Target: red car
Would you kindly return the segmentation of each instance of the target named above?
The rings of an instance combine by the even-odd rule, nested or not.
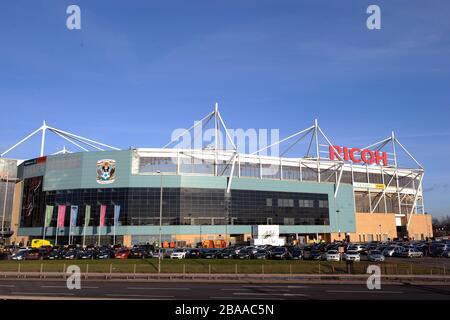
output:
[[[130,253],[130,250],[126,249],[120,249],[115,253],[114,257],[120,259],[127,259]]]

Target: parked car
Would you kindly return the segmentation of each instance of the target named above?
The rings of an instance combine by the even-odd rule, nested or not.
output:
[[[80,254],[80,252],[78,250],[72,249],[70,250],[69,250],[63,254],[63,258],[65,259],[72,260],[79,258]]]
[[[213,259],[217,258],[217,251],[213,249],[204,249],[200,251],[201,258],[206,259]]]
[[[347,250],[352,251],[356,251],[361,254],[362,253],[366,250],[366,246],[362,244],[350,244],[347,248]]]
[[[304,259],[309,260],[321,260],[322,258],[322,254],[321,252],[316,250],[311,250],[313,251],[308,251],[310,252],[306,255],[305,253]]]
[[[303,258],[303,251],[302,249],[298,247],[294,247],[292,250],[292,258],[298,260],[304,259]]]
[[[188,249],[185,256],[186,259],[196,259],[201,258],[200,250],[195,248],[191,249]]]
[[[355,261],[357,262],[361,260],[360,255],[360,253],[358,251],[350,250],[346,252],[345,252],[343,256],[343,259],[346,261]]]
[[[263,249],[259,249],[253,256],[254,259],[265,260],[263,259],[268,259],[269,257],[269,252],[267,250]]]
[[[144,248],[139,246],[132,248],[129,254],[128,258],[132,258],[143,259],[150,258],[152,257],[152,253],[148,251]]]
[[[387,246],[382,252],[383,255],[386,256],[392,257],[396,251],[401,250],[401,247],[394,245],[389,245],[391,246]]]
[[[170,258],[173,259],[182,259],[186,258],[187,250],[185,249],[176,249],[171,253]]]
[[[37,260],[41,258],[41,257],[40,253],[38,249],[31,249],[29,250],[22,250],[12,254],[11,259],[20,261],[23,260]]]
[[[97,259],[108,259],[114,257],[115,254],[114,251],[107,247],[103,247],[99,248],[94,251],[94,258]]]
[[[94,259],[94,252],[95,254],[94,250],[82,250],[84,251],[80,251],[78,257],[80,259],[86,260],[87,259]]]
[[[283,260],[290,259],[291,257],[291,255],[289,251],[286,247],[283,247],[279,246],[281,247],[276,247],[271,250],[270,253],[270,258],[273,259],[279,259]]]
[[[119,249],[114,255],[114,258],[119,259],[126,259],[128,258],[130,254],[130,250],[125,248],[121,248],[123,249]]]
[[[237,258],[240,259],[252,259],[253,257],[253,250],[249,248],[245,249],[240,250],[238,254],[237,253]]]
[[[326,252],[325,259],[328,261],[340,261],[341,259],[340,253],[336,250],[330,250]]]
[[[380,250],[370,250],[368,253],[368,260],[371,261],[378,262],[382,262],[386,259]]]
[[[423,253],[420,251],[414,248],[405,248],[400,254],[401,257],[416,258],[421,258],[423,257]]]
[[[161,250],[162,258],[170,258],[171,255],[174,250],[175,249],[168,248],[164,248]]]
[[[43,259],[48,260],[53,260],[60,259],[62,255],[62,252],[63,251],[54,249],[54,250],[47,252],[42,256]]]
[[[227,249],[222,250],[217,256],[217,258],[226,259],[232,259],[234,258],[236,254],[235,255],[235,250],[226,248]]]
[[[446,250],[442,252],[441,256],[446,258],[450,258],[450,250]]]

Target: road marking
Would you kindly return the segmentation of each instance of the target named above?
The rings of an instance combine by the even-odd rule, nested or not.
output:
[[[326,292],[331,293],[377,293],[396,294],[401,294],[404,292],[400,291],[393,291],[375,290],[367,290],[363,291],[351,290],[326,290]]]
[[[241,288],[223,288],[219,290],[228,291],[234,291],[245,290],[249,290],[251,289]]]
[[[15,285],[0,285],[0,287],[15,287]]]
[[[39,286],[42,288],[61,288],[68,289],[67,286],[48,285]],[[85,289],[97,289],[100,287],[92,286],[83,286],[80,288]]]
[[[242,298],[234,296],[211,296],[210,299],[215,299],[226,300],[230,299],[234,300],[238,300],[242,299]],[[282,298],[266,297],[251,297],[252,300],[283,300]]]
[[[190,290],[190,288],[175,288],[157,287],[127,287],[127,289],[132,290]]]
[[[285,285],[281,286],[271,285],[246,285],[241,287],[248,288],[311,288],[308,286],[299,286]]]
[[[303,296],[307,296],[304,294],[286,293],[276,294],[278,293],[257,293],[241,292],[232,293],[235,295],[247,295],[252,296],[250,295],[268,296]]]
[[[138,295],[120,294],[106,294],[106,296],[117,297],[144,297],[161,298],[174,298],[174,296],[155,295]]]
[[[62,295],[73,296],[76,294],[70,293],[59,293],[41,292],[11,292],[11,294],[16,295],[35,295],[39,296],[52,295]]]

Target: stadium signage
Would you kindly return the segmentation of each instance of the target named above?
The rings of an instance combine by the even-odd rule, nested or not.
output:
[[[387,166],[388,162],[387,153],[383,151],[375,150],[355,148],[351,148],[338,146],[329,146],[329,156],[330,160],[339,160],[350,161],[354,163],[365,163],[369,165],[375,164]]]

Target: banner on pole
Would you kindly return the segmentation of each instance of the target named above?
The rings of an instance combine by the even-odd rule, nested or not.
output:
[[[106,207],[106,205],[101,205],[100,208],[100,227],[103,227],[105,223]]]
[[[70,228],[73,228],[71,227],[76,226],[78,213],[78,206],[73,205],[71,206],[70,217]]]
[[[114,208],[114,226],[116,226],[118,224],[120,215],[120,209],[121,209],[120,205],[115,205]]]
[[[90,205],[86,205],[85,208],[85,215],[84,226],[88,226],[89,224],[91,212],[91,207]]]
[[[54,206],[48,205],[46,205],[45,217],[44,226],[44,227],[48,227],[50,224],[53,216]]]
[[[64,227],[65,214],[66,210],[66,206],[64,205],[58,205],[58,211],[57,226],[58,228],[63,227]]]

